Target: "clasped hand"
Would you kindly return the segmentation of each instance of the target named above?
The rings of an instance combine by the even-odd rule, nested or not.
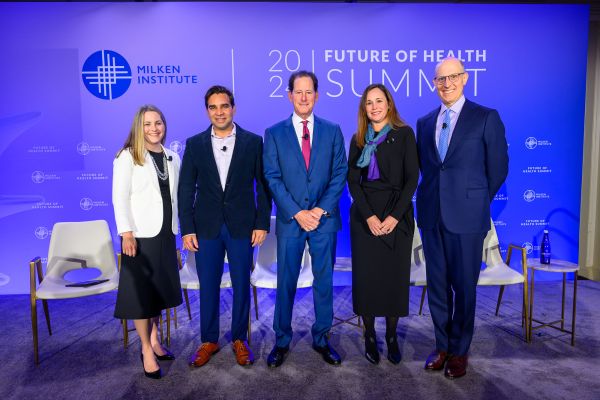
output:
[[[300,226],[304,231],[309,232],[314,230],[319,226],[320,220],[324,213],[324,210],[318,207],[316,207],[310,210],[302,210],[297,213],[294,217]]]
[[[375,236],[380,236],[388,234],[392,232],[395,228],[398,223],[398,220],[391,216],[386,217],[383,222],[375,215],[371,216],[366,221],[371,232]]]

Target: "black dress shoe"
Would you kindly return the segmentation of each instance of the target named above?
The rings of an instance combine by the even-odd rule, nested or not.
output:
[[[282,348],[284,347],[280,347],[274,346],[267,359],[267,363],[268,367],[273,368],[279,367],[283,364],[285,357],[285,356],[289,349],[288,347]]]
[[[380,356],[377,345],[376,336],[365,336],[365,356],[367,360],[373,364],[378,364],[380,360]]]
[[[145,369],[143,363],[144,365],[143,358],[144,360],[143,354],[140,354],[140,357],[145,376],[148,378],[155,379],[160,379],[161,377],[161,371],[160,366],[158,370],[151,372],[147,372]]]
[[[175,356],[172,352],[165,348],[162,349],[166,352],[165,353],[164,355],[159,355],[155,353],[154,354],[156,358],[160,361],[168,361],[175,360]]]
[[[389,361],[393,364],[399,364],[401,360],[401,354],[399,350],[397,339],[398,338],[394,335],[393,337],[386,337],[386,340],[388,351],[387,357]]]
[[[317,346],[313,343],[313,349],[319,353],[327,363],[333,365],[337,365],[341,364],[341,358],[337,352],[327,343],[323,346]]]

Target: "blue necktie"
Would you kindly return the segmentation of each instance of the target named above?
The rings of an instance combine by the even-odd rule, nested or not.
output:
[[[441,160],[444,161],[448,148],[449,143],[450,123],[450,109],[445,110],[445,114],[442,126],[440,133],[438,145],[438,150]]]

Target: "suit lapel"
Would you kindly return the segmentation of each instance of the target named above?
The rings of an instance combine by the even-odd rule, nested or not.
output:
[[[158,179],[159,179],[155,169],[152,157],[148,151],[146,151],[145,154],[145,160],[144,167],[146,171],[146,172],[150,177],[150,181],[151,181],[154,188],[160,193],[160,189]]]
[[[231,161],[226,180],[226,187],[224,191],[227,191],[233,173],[239,169],[237,168],[241,168],[241,164],[246,147],[246,142],[247,136],[243,130],[238,125],[236,131],[235,143]]]
[[[441,106],[432,113],[430,118],[426,121],[425,132],[427,132],[426,140],[430,143],[427,147],[433,152],[432,159],[436,160],[440,163],[442,162],[440,158],[435,138],[436,134],[436,128],[437,118],[439,114]]]
[[[284,134],[289,142],[289,147],[297,160],[297,162],[301,164],[302,170],[306,172],[306,168],[304,160],[300,146],[298,142],[298,139],[296,135],[295,128],[292,122],[291,116],[287,121]]]
[[[221,187],[220,182],[218,170],[215,159],[211,139],[211,132],[210,127],[202,136],[201,146],[202,146],[201,152],[206,161],[207,169],[209,170],[205,171],[208,177],[212,177],[218,183],[218,187]],[[202,171],[199,172],[202,173]]]
[[[323,125],[320,120],[315,115],[314,120],[313,133],[311,149],[309,163],[309,167],[307,173],[310,175],[314,167],[316,162],[319,158],[318,152],[324,148],[322,143],[324,139]],[[304,160],[302,157],[303,167],[304,165]]]
[[[466,100],[460,113],[457,120],[456,125],[452,133],[452,136],[448,148],[446,159],[452,155],[460,145],[460,143],[463,139],[465,135],[468,131],[469,121],[472,114],[472,102]]]
[[[175,172],[173,164],[173,161],[170,161],[166,160],[167,167],[168,169],[169,183],[171,196],[174,196],[177,189],[177,188],[174,187],[174,181],[173,177],[175,176]],[[164,153],[168,159],[169,155],[164,147],[164,146],[161,145],[162,148]]]

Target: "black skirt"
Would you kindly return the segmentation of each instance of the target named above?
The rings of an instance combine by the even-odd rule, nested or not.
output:
[[[407,213],[390,234],[379,237],[373,235],[370,231],[366,222],[357,207],[353,204],[350,211],[350,222],[352,257],[352,286],[353,308],[355,314],[365,316],[403,317],[408,315],[410,270],[413,234],[412,211]],[[382,190],[366,190],[365,195],[378,217],[383,220],[389,199],[395,193],[382,188]],[[371,186],[377,186],[379,182],[374,182]],[[410,219],[410,223],[406,223],[406,219]]]
[[[118,319],[145,319],[158,316],[161,310],[178,306],[182,303],[180,280],[177,261],[175,237],[172,231],[172,212],[169,179],[162,181],[158,177],[163,205],[163,221],[161,230],[157,236],[150,238],[136,238],[137,246],[136,257],[130,257],[122,253],[119,285],[114,315]],[[150,152],[161,170],[164,170],[162,153],[155,153]]]

